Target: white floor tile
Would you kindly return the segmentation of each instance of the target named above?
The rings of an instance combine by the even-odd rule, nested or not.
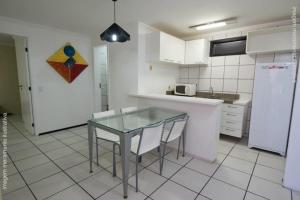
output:
[[[257,156],[258,156],[258,152],[256,152],[249,150],[238,148],[234,148],[230,153],[229,155],[233,157],[234,157],[245,160],[252,162],[256,162]]]
[[[74,184],[74,182],[68,177],[63,173],[62,172],[52,176],[51,176],[47,178],[33,184],[29,185],[29,186],[37,198],[38,199],[43,199],[48,197],[58,192],[63,190],[68,187]]]
[[[58,139],[69,138],[75,136],[75,134],[70,131],[66,130],[61,130],[63,131],[59,131],[49,134],[52,136]]]
[[[47,157],[41,154],[36,156],[35,156],[25,159],[15,162],[15,163],[17,167],[20,171],[24,171],[24,170],[32,168],[38,165],[40,165],[46,163],[50,161]]]
[[[135,163],[130,161],[129,164],[129,171],[128,176],[130,177],[134,175],[135,175]],[[116,165],[116,175],[120,178],[122,178],[122,166],[121,162],[118,162]],[[139,172],[144,169],[144,167],[140,165],[138,165],[138,172]],[[113,171],[113,166],[110,167],[106,169],[112,173]]]
[[[102,170],[102,169],[103,168],[99,167],[93,163],[93,173],[90,173],[90,165],[89,161],[87,161],[79,165],[77,165],[73,167],[66,170],[65,172],[71,176],[76,182],[79,182],[84,179],[93,175],[98,172]]]
[[[232,169],[227,167],[221,166],[214,175],[213,177],[217,179],[240,188],[246,191],[250,178],[251,175],[235,170]]]
[[[221,153],[218,153],[217,156],[216,162],[220,164],[223,162],[226,157],[226,155]]]
[[[120,185],[115,188],[99,198],[96,200],[124,200],[123,195],[123,187],[121,183]],[[136,192],[134,187],[129,186],[128,189],[128,196],[127,200],[143,200],[147,197],[145,195],[140,192]]]
[[[114,187],[120,183],[120,180],[117,178],[111,177],[113,176],[109,173],[105,171],[102,171],[90,177],[79,183],[85,190],[95,198],[99,198],[98,197]]]
[[[266,200],[266,199],[260,196],[253,194],[249,192],[248,191],[245,197],[245,200]]]
[[[232,148],[233,147],[229,146],[223,144],[219,144],[218,147],[218,153],[227,154],[229,153]]]
[[[30,184],[34,182],[38,181],[44,178],[57,173],[61,171],[60,170],[56,165],[51,162],[47,162],[47,163],[37,166],[31,169],[26,170],[26,171],[21,172],[24,178],[28,184]]]
[[[222,164],[223,165],[231,168],[237,170],[250,174],[251,174],[254,167],[254,163],[249,162],[244,160],[239,159],[229,156],[228,156]]]
[[[267,167],[257,164],[255,167],[253,175],[254,175],[267,180],[270,181],[280,184],[282,183],[282,178],[283,180],[284,173],[283,171],[272,168]]]
[[[198,200],[209,200],[209,199],[201,195],[200,195],[195,199]]]
[[[284,170],[285,166],[285,159],[282,157],[278,156],[274,156],[260,153],[258,157],[257,163],[258,163],[265,166],[281,170]]]
[[[194,171],[187,168],[183,168],[171,178],[171,180],[188,188],[196,192],[200,192],[201,190],[209,179],[209,176],[204,175]]]
[[[166,159],[173,162],[178,164],[180,165],[184,165],[192,159],[192,156],[191,156],[187,154],[186,153],[184,157],[182,157],[182,154],[179,154],[179,157],[177,161],[177,152],[175,151],[173,151],[171,152],[165,156],[165,160]]]
[[[62,142],[63,142],[63,143],[68,145],[80,142],[85,140],[84,138],[74,135],[71,137],[64,138],[59,140]]]
[[[250,183],[249,188],[248,190],[253,193],[265,197],[269,199],[276,200],[290,200],[291,198],[291,191],[278,184],[273,183],[257,177],[252,177]]]
[[[75,151],[68,147],[63,147],[65,148],[61,148],[51,151],[45,153],[53,160],[63,157],[70,154],[74,153]]]
[[[44,136],[34,136],[31,138],[30,139],[34,144],[39,145],[45,144],[51,142],[56,141],[56,139],[50,136],[46,135]]]
[[[151,198],[155,200],[194,200],[197,195],[197,193],[191,191],[177,184],[170,181],[169,181],[166,183],[151,195]]]
[[[92,200],[92,197],[91,197],[82,189],[77,185],[74,185],[54,195],[48,199],[46,200]]]
[[[33,146],[33,144],[32,143],[28,141],[24,141],[24,142],[17,144],[8,146],[8,152],[10,153],[23,150],[30,148],[34,147]]]
[[[139,173],[138,178],[139,190],[144,193],[144,194],[149,195],[161,185],[166,179],[163,177],[158,175],[153,172],[149,171],[151,170],[144,169]],[[135,176],[134,176],[129,179],[129,184],[135,187]]]
[[[10,155],[12,160],[15,161],[16,161],[30,157],[34,156],[35,155],[41,154],[41,152],[35,147],[34,147],[27,149],[23,150],[10,153],[8,154]]]
[[[42,150],[40,151],[46,152],[59,149],[67,146],[62,143],[58,141],[54,141],[49,143],[44,144],[37,146]]]
[[[17,190],[4,195],[3,198],[3,200],[35,200],[35,199],[28,188],[27,187],[23,187],[23,188]]]
[[[211,163],[207,161],[197,159],[193,159],[193,160],[189,162],[186,166],[186,167],[197,171],[206,175],[210,176],[215,172],[219,165],[220,164],[216,163],[217,162]]]
[[[165,159],[164,162],[163,170],[162,172],[162,176],[166,177],[167,178],[171,177],[174,174],[179,170],[182,166],[169,161]],[[151,170],[159,174],[160,170],[159,167],[159,163],[161,162],[157,161],[148,167],[146,168]]]
[[[54,160],[55,163],[59,165],[62,169],[66,169],[74,166],[87,160],[87,158],[78,153],[75,152],[75,153],[70,154],[58,159]]]
[[[8,178],[7,183],[7,188],[6,190],[2,190],[2,191],[4,194],[10,192],[14,191],[21,188],[25,186],[25,183],[20,175],[21,174],[16,174],[6,177]],[[1,180],[1,190],[2,188],[3,180]]]
[[[202,195],[214,200],[243,200],[245,192],[245,191],[230,185],[220,181],[213,179],[211,179],[207,185],[205,187],[201,193]]]

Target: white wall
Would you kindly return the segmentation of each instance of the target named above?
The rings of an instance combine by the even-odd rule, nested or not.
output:
[[[86,36],[66,31],[23,22],[7,18],[0,17],[0,32],[15,35],[23,36],[28,38],[29,60],[32,89],[33,106],[35,122],[35,133],[41,133],[86,123],[90,117],[93,109],[93,69],[91,51],[92,51],[90,38]],[[53,54],[57,49],[63,46],[66,42],[70,42],[80,53],[86,60],[89,65],[72,83],[68,83],[46,62],[47,58]]]
[[[292,121],[288,145],[288,147],[286,165],[285,169],[284,184],[287,187],[300,192],[300,163],[299,158],[300,148],[299,144],[300,144],[300,94],[300,69],[298,72],[298,82],[296,87],[293,112]]]

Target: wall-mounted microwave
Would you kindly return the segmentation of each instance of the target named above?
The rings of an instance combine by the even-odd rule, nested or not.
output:
[[[238,55],[247,53],[246,52],[246,43],[247,37],[245,36],[243,36],[241,37],[228,38],[226,39],[214,40],[210,42],[210,57],[219,56]]]

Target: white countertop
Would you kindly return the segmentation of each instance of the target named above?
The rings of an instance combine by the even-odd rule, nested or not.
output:
[[[235,101],[232,103],[236,105],[240,105],[244,106],[250,103],[252,101],[250,99],[246,98],[242,98],[240,99]]]
[[[206,105],[215,106],[223,103],[224,102],[223,100],[215,99],[202,98],[196,97],[178,96],[173,95],[157,94],[153,94],[149,93],[145,94],[144,93],[140,93],[138,94],[130,94],[130,96],[142,98],[157,99],[161,100],[174,101],[181,102],[198,104],[202,104]]]

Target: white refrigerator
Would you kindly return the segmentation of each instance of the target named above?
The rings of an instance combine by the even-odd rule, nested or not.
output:
[[[291,63],[261,63],[256,65],[255,72],[255,78],[254,83],[251,116],[249,138],[248,146],[266,150],[278,153],[285,156],[289,129],[295,81],[296,66]]]

